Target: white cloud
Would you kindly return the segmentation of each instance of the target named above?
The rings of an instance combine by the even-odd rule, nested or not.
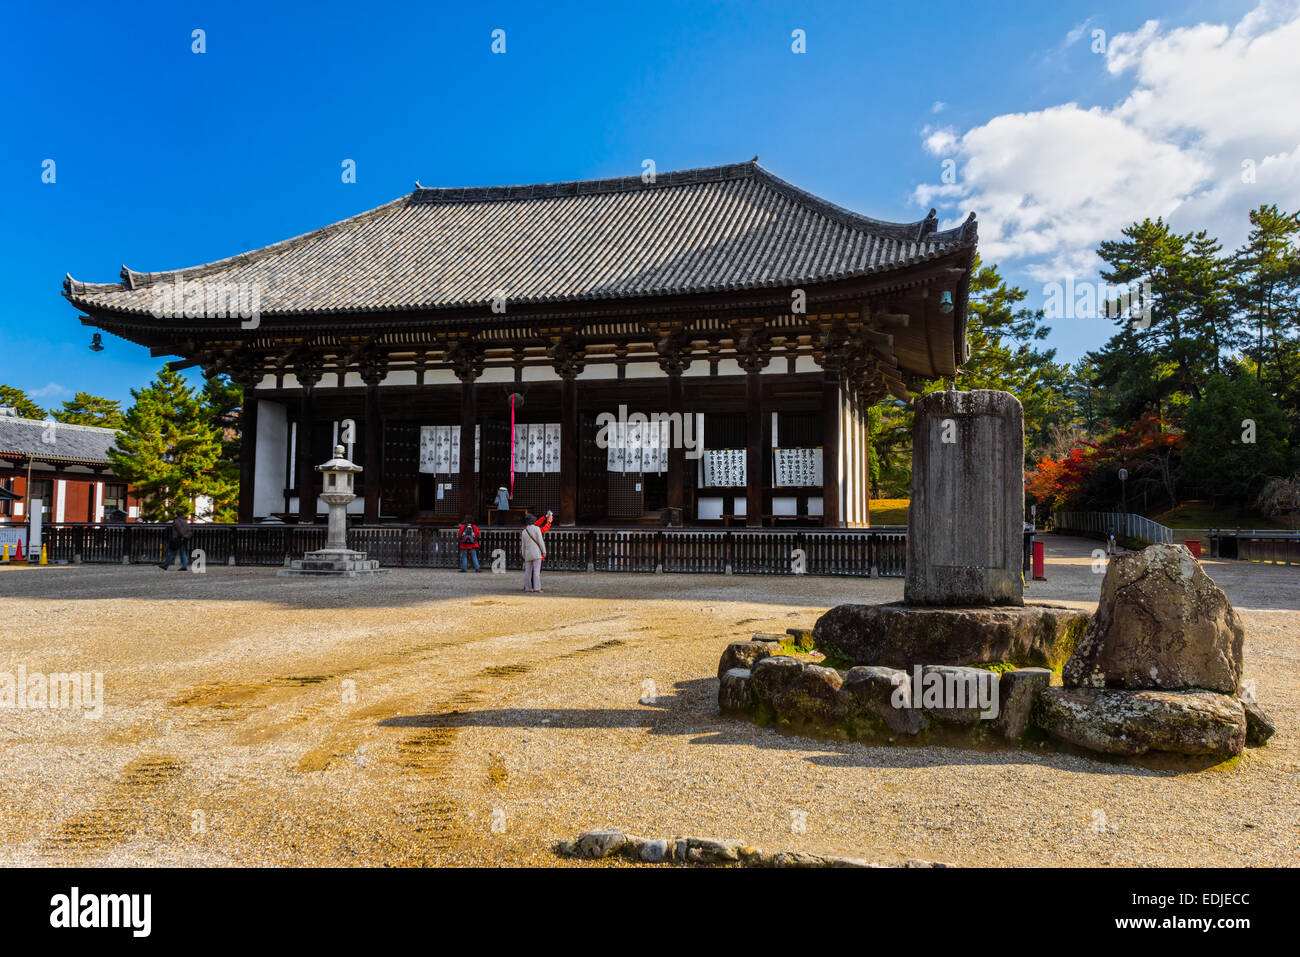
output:
[[[58,383],[51,381],[44,386],[38,389],[33,390],[28,394],[34,399],[57,399],[66,396],[72,396],[72,391]]]
[[[1061,48],[1067,48],[1074,45],[1081,39],[1094,19],[1090,17],[1070,30],[1067,34]]]
[[[1115,77],[1131,77],[1131,87],[1119,103],[1106,107],[1068,103],[1032,112],[1000,115],[968,131],[925,128],[922,143],[932,155],[955,158],[959,168],[958,184],[919,185],[913,196],[921,206],[937,205],[950,225],[974,208],[979,216],[981,250],[986,260],[1015,264],[1035,278],[1050,279],[1093,272],[1098,262],[1093,251],[1099,241],[1117,237],[1124,226],[1147,217],[1163,216],[1180,229],[1207,228],[1228,246],[1239,244],[1248,229],[1247,211],[1265,201],[1300,209],[1300,34],[1300,5],[1265,2],[1233,25],[1205,24],[1167,29],[1151,20],[1134,32],[1113,37],[1107,48],[1104,67]],[[1243,161],[1253,163],[1255,183],[1243,182]],[[1087,25],[1087,21],[1066,38],[1073,44]]]

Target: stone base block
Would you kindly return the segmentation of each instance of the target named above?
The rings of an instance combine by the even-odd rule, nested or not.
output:
[[[357,577],[383,573],[385,570],[380,568],[378,560],[371,560],[366,557],[366,553],[345,549],[324,549],[306,553],[302,560],[293,560],[288,567],[278,571],[276,575],[286,577]]]
[[[1210,755],[1227,758],[1241,753],[1246,743],[1247,719],[1241,702],[1235,698],[1205,690],[1174,691],[1066,688],[1049,688],[1038,696],[1037,723],[1053,737],[1091,750],[1118,755],[1140,755],[1152,750],[1192,756]]]
[[[818,650],[859,665],[910,669],[916,665],[959,665],[1008,662],[1020,666],[1036,666],[1058,670],[1068,658],[1093,617],[1087,612],[1049,605],[1029,605],[1021,607],[924,608],[892,603],[872,605],[844,604],[831,609],[816,622],[813,639]]]

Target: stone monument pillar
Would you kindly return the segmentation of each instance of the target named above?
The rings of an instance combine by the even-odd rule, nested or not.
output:
[[[991,390],[933,392],[916,402],[913,435],[913,452],[904,603],[915,606],[954,606],[1023,605],[1022,557],[1024,525],[1024,433],[1022,405],[1012,394]]]

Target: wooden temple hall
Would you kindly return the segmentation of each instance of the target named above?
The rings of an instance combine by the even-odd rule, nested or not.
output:
[[[559,524],[797,525],[853,528],[869,525],[867,408],[887,396],[903,397],[923,380],[954,374],[967,357],[965,308],[977,236],[974,214],[958,227],[940,232],[935,215],[909,224],[873,220],[819,199],[750,162],[657,175],[524,186],[416,189],[384,206],[274,245],[184,270],[144,273],[122,267],[120,283],[65,282],[65,295],[90,325],[240,382],[244,392],[240,520],[318,521],[325,513],[316,465],[330,459],[336,441],[362,469],[355,510],[364,522],[453,524],[467,512],[486,525],[499,486],[513,487],[512,507],[554,511]],[[676,414],[675,429],[641,428],[635,415]]]

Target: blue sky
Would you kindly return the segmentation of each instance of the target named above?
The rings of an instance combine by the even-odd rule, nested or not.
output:
[[[1295,119],[1231,105],[1228,92],[1202,91],[1182,105],[1168,78],[1203,73],[1207,57],[1217,57],[1226,83],[1251,83],[1252,63],[1273,65],[1261,83],[1282,84],[1294,104],[1293,56],[1271,53],[1300,21],[1293,4],[1126,2],[1082,4],[862,3],[454,4],[276,3],[8,4],[0,37],[0,189],[6,227],[0,234],[8,295],[0,313],[0,379],[53,406],[79,388],[123,400],[165,361],[112,336],[98,355],[59,290],[65,272],[85,281],[116,281],[121,263],[146,271],[191,266],[295,235],[393,199],[413,187],[522,183],[637,174],[648,157],[660,171],[746,160],[757,153],[764,167],[808,190],[872,217],[913,221],[935,203],[946,220],[977,210],[985,250],[1040,303],[1043,282],[1071,271],[1088,274],[1090,246],[1154,209],[1229,233],[1259,201],[1300,204],[1300,139]],[[1069,359],[1103,342],[1112,329],[1105,319],[1059,320],[1051,341]],[[1240,154],[1275,177],[1252,192],[1220,188],[1235,175]],[[1115,143],[1124,168],[1098,181],[1097,137]],[[953,159],[961,178],[943,185],[940,174],[944,158]],[[491,54],[491,31],[506,30],[507,54]],[[807,53],[791,53],[791,31],[806,31]],[[342,160],[356,160],[357,183],[341,182]],[[195,28],[206,31],[207,53],[190,52]],[[1096,29],[1106,30],[1108,51],[1089,49]],[[55,160],[55,183],[41,182],[45,159]]]

